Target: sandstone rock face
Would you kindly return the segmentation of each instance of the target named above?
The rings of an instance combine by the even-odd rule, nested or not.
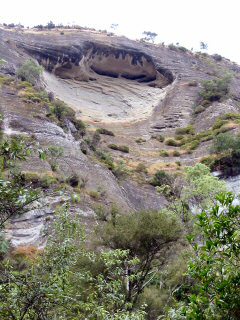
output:
[[[165,163],[167,169],[178,160],[183,165],[192,165],[208,152],[210,144],[206,141],[190,154],[183,153],[178,157],[161,158],[158,150],[171,148],[156,140],[152,139],[152,135],[161,134],[167,137],[174,135],[176,128],[194,124],[197,132],[208,130],[219,116],[227,112],[239,112],[238,106],[240,99],[240,86],[239,67],[224,59],[217,63],[210,56],[196,55],[189,51],[173,50],[161,45],[154,45],[130,40],[124,37],[117,37],[85,30],[65,30],[63,35],[59,30],[39,32],[32,30],[22,32],[0,29],[0,57],[8,62],[0,68],[0,73],[13,75],[21,64],[28,59],[34,59],[44,67],[43,83],[47,91],[51,92],[72,107],[79,118],[85,120],[92,130],[101,127],[114,131],[115,136],[103,136],[99,146],[106,149],[110,143],[129,146],[130,152],[124,155],[116,151],[111,151],[115,159],[125,162],[134,168],[140,163],[146,164],[150,173],[162,168]],[[61,173],[65,178],[75,173],[87,181],[86,189],[104,191],[103,205],[110,206],[115,204],[123,211],[160,209],[167,201],[158,194],[152,186],[138,183],[130,178],[120,181],[106,167],[87,155],[83,154],[80,148],[81,141],[76,141],[73,136],[74,128],[70,123],[65,131],[46,117],[46,108],[37,109],[35,104],[25,103],[13,88],[2,87],[0,97],[0,112],[4,114],[4,123],[3,127],[5,135],[33,135],[42,146],[59,146],[64,148],[64,155],[59,164]],[[15,218],[9,226],[7,232],[14,245],[44,245],[45,240],[43,233],[51,219],[55,204],[61,201],[57,194],[53,198],[45,199],[47,205],[30,211],[23,216]],[[221,103],[214,103],[202,114],[193,117],[194,108],[198,103],[202,80],[210,79],[230,71],[235,74],[231,87],[231,98]],[[85,205],[73,209],[79,213],[88,230],[92,229],[96,217],[88,198],[84,200]],[[22,170],[41,172],[52,171],[49,164],[34,158],[23,165]],[[140,137],[144,142],[138,143]]]

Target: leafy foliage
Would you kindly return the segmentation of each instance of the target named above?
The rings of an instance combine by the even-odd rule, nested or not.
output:
[[[138,261],[134,258],[129,260],[127,251],[120,250],[104,252],[99,255],[86,250],[84,243],[84,234],[79,221],[69,215],[68,208],[64,207],[59,213],[55,223],[53,234],[50,238],[47,246],[43,253],[33,262],[29,262],[28,268],[22,271],[16,270],[10,261],[6,261],[1,265],[0,298],[0,313],[1,319],[43,320],[48,319],[70,320],[85,319],[98,319],[102,320],[109,319],[124,320],[129,318],[137,320],[143,320],[146,314],[142,309],[134,311],[130,303],[126,305],[125,292],[125,283],[126,279],[125,270],[126,266],[133,267]],[[96,263],[102,265],[102,272],[95,274],[88,267]],[[79,260],[84,258],[91,264],[79,264]],[[131,279],[137,278],[138,274],[132,274]]]
[[[240,262],[240,238],[239,231],[240,223],[239,219],[240,205],[233,205],[234,197],[231,193],[222,194],[217,197],[218,202],[210,211],[204,211],[197,216],[198,221],[198,225],[201,230],[201,238],[193,243],[193,248],[195,252],[194,258],[189,262],[188,271],[188,276],[194,280],[194,286],[190,288],[190,293],[183,297],[183,301],[177,304],[177,308],[170,310],[168,319],[198,319],[203,320],[228,319],[230,320],[239,319],[240,313]]]

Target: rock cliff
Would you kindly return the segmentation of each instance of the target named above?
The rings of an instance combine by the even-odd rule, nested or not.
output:
[[[167,159],[159,155],[159,151],[163,148],[172,152],[172,148],[155,138],[160,134],[166,137],[171,137],[177,128],[185,127],[190,124],[195,126],[196,132],[201,132],[210,129],[218,117],[226,113],[238,113],[240,97],[240,67],[224,58],[218,61],[209,55],[195,54],[175,46],[171,47],[130,40],[126,38],[84,30],[70,30],[38,31],[34,30],[16,31],[0,29],[0,57],[7,62],[0,70],[2,74],[14,75],[18,67],[29,58],[34,59],[45,68],[41,85],[76,111],[76,116],[87,123],[90,136],[96,128],[104,128],[113,132],[113,136],[105,135],[99,143],[100,148],[111,152],[113,159],[119,162],[123,161],[129,170],[135,170],[139,164],[144,164],[150,175],[160,168],[168,170],[177,170],[176,160],[183,166],[195,163],[208,153],[209,141],[203,141],[196,150],[189,152],[180,152],[177,158],[171,154]],[[64,148],[64,154],[59,163],[61,174],[66,177],[74,173],[87,180],[86,190],[101,190],[105,195],[98,202],[106,206],[115,204],[123,211],[150,209],[157,209],[163,206],[166,200],[157,193],[154,188],[134,175],[120,180],[107,168],[97,160],[92,153],[85,155],[81,149],[82,139],[75,139],[71,127],[65,130],[55,123],[51,122],[47,116],[47,105],[40,108],[35,104],[24,101],[15,86],[2,86],[0,98],[0,111],[4,116],[4,131],[6,135],[24,135],[33,136],[43,146],[57,145]],[[55,204],[61,202],[61,197],[57,196],[48,200],[46,209],[32,210],[24,216],[14,219],[7,229],[14,245],[44,244],[44,238],[41,233],[47,225]],[[227,71],[234,75],[228,100],[221,102],[214,102],[202,113],[194,115],[194,109],[198,104],[202,81],[224,75]],[[94,212],[95,202],[87,195],[77,209],[88,227],[95,223]],[[22,170],[42,172],[51,171],[50,165],[35,158],[25,164]],[[125,154],[108,148],[109,144],[128,145],[131,151]]]

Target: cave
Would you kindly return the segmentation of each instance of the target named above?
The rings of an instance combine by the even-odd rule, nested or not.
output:
[[[153,59],[147,55],[141,52],[127,49],[119,49],[107,46],[92,45],[88,44],[78,52],[79,48],[65,48],[62,52],[58,50],[59,57],[53,61],[50,59],[40,59],[40,63],[48,70],[44,75],[46,86],[50,91],[54,90],[59,98],[67,103],[78,112],[82,119],[86,121],[101,121],[105,122],[124,121],[136,121],[145,119],[151,115],[154,109],[166,93],[166,87],[172,83],[174,79],[171,71],[167,69],[155,64]],[[51,66],[50,70],[47,66]]]
[[[62,57],[58,57],[58,61],[55,66],[51,71],[60,78],[67,79],[73,79],[81,81],[95,80],[102,76],[112,78],[123,78],[129,80],[134,81],[157,88],[162,88],[173,82],[173,77],[171,72],[163,68],[156,67],[152,59],[144,53],[127,50],[119,50],[106,47],[90,47],[92,46],[86,48],[82,54],[79,54],[79,62],[76,61],[76,52],[72,57],[71,52],[67,55],[65,53]]]

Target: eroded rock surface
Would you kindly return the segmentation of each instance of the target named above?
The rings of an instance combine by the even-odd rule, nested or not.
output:
[[[92,131],[101,126],[114,132],[114,136],[103,136],[99,146],[109,152],[108,144],[125,145],[130,148],[130,152],[124,155],[117,151],[111,151],[115,159],[125,161],[131,168],[135,168],[139,163],[147,165],[150,174],[166,165],[167,170],[178,161],[182,166],[194,164],[209,152],[210,142],[206,141],[191,153],[183,153],[176,157],[171,155],[167,158],[160,157],[159,150],[164,149],[174,151],[174,147],[165,145],[151,136],[160,134],[166,137],[174,136],[176,128],[194,124],[196,132],[208,130],[219,116],[225,113],[237,113],[240,99],[240,85],[239,68],[225,59],[217,64],[211,56],[197,55],[189,51],[173,50],[161,45],[153,45],[130,40],[124,37],[119,37],[83,30],[64,30],[64,34],[58,30],[41,32],[32,30],[22,32],[0,29],[0,57],[8,62],[0,68],[1,73],[14,75],[18,67],[29,58],[34,59],[44,67],[43,81],[47,91],[53,92],[55,96],[66,102],[76,111],[77,117],[86,121]],[[138,183],[130,178],[120,181],[106,167],[87,155],[83,154],[80,148],[81,141],[76,141],[70,129],[65,131],[46,117],[46,108],[38,108],[33,104],[24,102],[13,88],[2,87],[0,97],[0,110],[4,115],[3,129],[6,135],[33,135],[42,146],[59,146],[64,148],[64,155],[59,162],[61,173],[65,178],[75,173],[87,181],[86,188],[91,191],[101,189],[105,198],[100,202],[107,207],[115,204],[123,211],[159,209],[167,203],[151,185]],[[30,211],[23,216],[15,218],[7,230],[14,245],[29,244],[43,245],[45,240],[42,234],[48,224],[48,220],[52,215],[54,205],[61,200],[57,196],[45,207]],[[231,98],[220,103],[214,103],[198,116],[193,115],[194,108],[198,103],[202,80],[212,79],[231,71],[236,75],[232,81],[230,93]],[[88,230],[92,228],[95,218],[89,199],[84,199],[85,207],[73,208],[79,213]],[[41,172],[52,171],[49,163],[33,158],[22,166],[22,170]]]

